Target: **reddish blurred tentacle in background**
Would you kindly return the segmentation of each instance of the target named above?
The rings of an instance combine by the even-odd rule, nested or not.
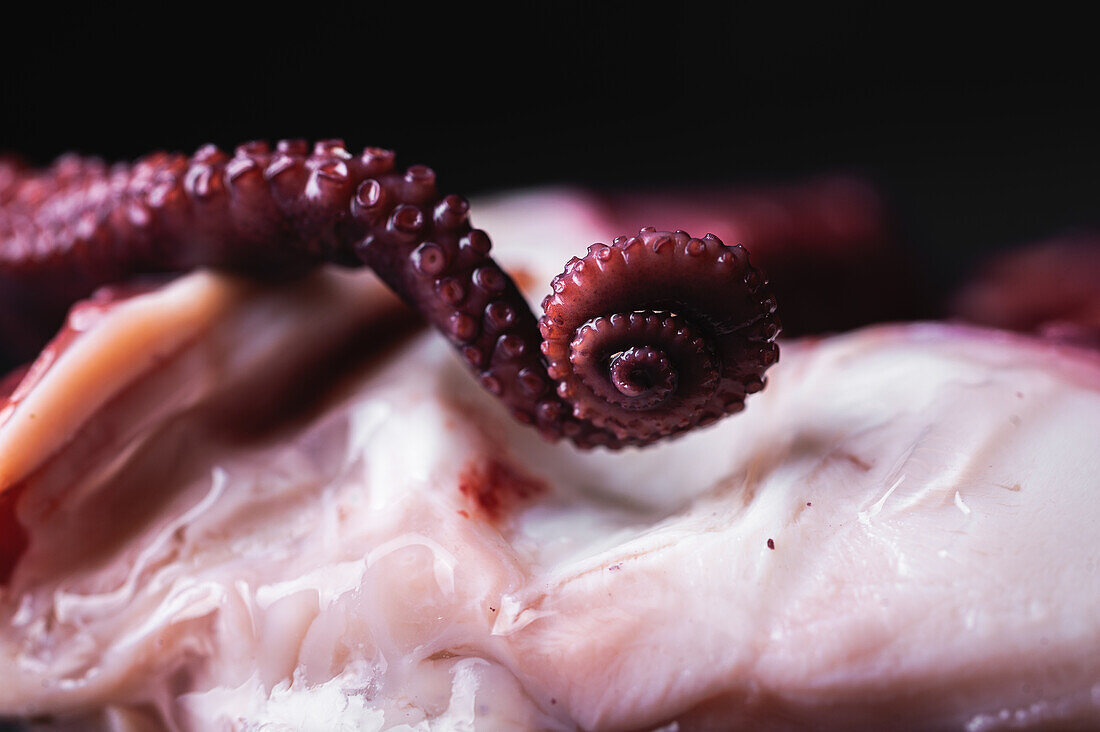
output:
[[[746,395],[762,388],[764,371],[777,360],[775,302],[741,246],[726,247],[719,239],[643,229],[638,235],[591,247],[586,257],[572,260],[555,280],[542,322],[537,321],[511,278],[491,260],[489,236],[471,226],[467,201],[459,196],[438,194],[434,171],[421,165],[399,170],[390,151],[372,147],[352,156],[341,141],[283,140],[273,149],[261,141],[241,145],[232,156],[210,145],[190,156],[157,152],[133,164],[108,166],[98,160],[66,155],[45,171],[32,171],[14,162],[0,162],[0,336],[9,349],[26,358],[46,340],[71,304],[101,286],[143,274],[215,267],[254,273],[287,274],[325,263],[369,267],[450,340],[487,389],[501,399],[519,421],[535,425],[548,438],[567,437],[582,447],[643,445],[742,409]]]
[[[953,316],[969,322],[1000,328],[1034,333],[1049,340],[1095,348],[1100,347],[1100,232],[1083,231],[1057,237],[998,255],[983,263],[979,270],[963,284],[952,300],[949,311]]]

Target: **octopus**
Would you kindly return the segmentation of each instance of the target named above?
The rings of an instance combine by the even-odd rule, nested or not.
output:
[[[572,258],[555,280],[537,321],[511,278],[491,260],[489,236],[470,225],[468,201],[457,195],[439,195],[433,170],[419,164],[399,171],[393,152],[372,147],[352,156],[341,139],[320,141],[282,140],[273,149],[260,141],[240,145],[232,156],[211,145],[188,157],[158,153],[132,164],[107,168],[99,161],[66,156],[41,174],[6,165],[0,172],[0,292],[4,298],[0,337],[24,355],[34,350],[68,307],[100,286],[147,273],[218,267],[273,275],[325,263],[369,267],[453,343],[485,388],[502,400],[518,421],[534,425],[548,439],[568,438],[581,447],[643,445],[742,410],[746,396],[764,388],[763,372],[778,359],[776,302],[742,246],[727,247],[713,234],[702,238],[650,228],[591,247],[583,258]]]
[[[64,265],[60,254],[49,265],[64,274],[47,288],[46,257],[8,257],[3,276],[26,284],[12,302],[76,303],[32,364],[9,377],[0,417],[0,703],[0,715],[49,729],[690,730],[1093,728],[1100,717],[1100,623],[1095,614],[1100,556],[1096,545],[1100,356],[1072,343],[943,322],[890,324],[783,342],[783,358],[738,418],[687,427],[677,409],[726,412],[723,395],[750,394],[764,375],[731,360],[745,347],[715,345],[714,325],[743,319],[778,327],[754,246],[751,269],[738,248],[655,229],[588,251],[555,277],[575,240],[599,240],[620,221],[597,201],[558,192],[473,202],[478,223],[494,234],[496,265],[461,241],[481,237],[467,222],[449,236],[435,222],[447,196],[417,204],[423,229],[399,239],[391,226],[409,171],[373,175],[392,207],[372,225],[355,209],[359,179],[333,218],[256,216],[267,234],[229,237],[229,215],[177,219],[207,251],[196,263],[148,252],[172,230],[152,213],[141,227],[108,215],[104,240],[128,242]],[[540,424],[537,399],[517,402],[523,379],[500,340],[508,334],[535,353],[568,421]],[[409,312],[369,272],[346,269],[374,256],[401,273],[389,287],[407,300],[429,302],[424,317],[446,336],[411,329]],[[514,317],[541,331],[537,343],[517,329],[492,330],[487,308],[510,292]],[[339,254],[345,243],[370,237],[394,256]],[[542,323],[526,314],[538,301],[534,283],[554,278]],[[508,278],[494,300],[476,280],[489,267]],[[50,225],[35,247],[68,246],[66,227]],[[716,315],[709,309],[722,295],[757,315]],[[25,194],[23,234],[47,219]],[[477,321],[472,341],[452,328],[456,312]],[[713,407],[681,387],[713,381]],[[460,284],[465,298],[452,306],[441,291],[448,277]],[[204,264],[218,265],[166,281],[148,276]],[[18,186],[42,175],[18,168]],[[125,195],[104,193],[108,213]],[[264,236],[282,252],[263,258]],[[177,172],[188,207],[187,174]]]

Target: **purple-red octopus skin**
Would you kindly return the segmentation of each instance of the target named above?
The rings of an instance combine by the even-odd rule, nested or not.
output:
[[[581,447],[643,445],[743,409],[745,396],[764,387],[764,371],[778,359],[776,302],[742,246],[725,246],[718,238],[642,229],[638,235],[590,247],[587,256],[569,262],[544,303],[545,315],[538,322],[510,277],[491,260],[489,236],[470,225],[468,201],[458,195],[439,195],[433,170],[420,165],[398,170],[391,151],[370,147],[353,156],[342,141],[283,140],[272,149],[265,142],[247,142],[230,155],[209,144],[190,156],[158,152],[133,163],[108,166],[98,160],[65,155],[44,171],[31,170],[14,161],[0,160],[0,339],[9,352],[25,359],[39,349],[71,304],[103,285],[140,275],[212,267],[283,276],[324,263],[371,267],[390,287],[448,337],[487,390],[499,397],[519,421],[535,425],[548,439],[568,438]]]

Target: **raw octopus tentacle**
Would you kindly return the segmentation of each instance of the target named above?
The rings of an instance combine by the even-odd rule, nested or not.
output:
[[[535,426],[548,438],[567,437],[581,447],[643,445],[742,409],[746,395],[762,388],[764,371],[777,360],[775,302],[741,246],[726,247],[716,238],[642,229],[637,236],[594,245],[555,279],[538,322],[510,277],[489,258],[490,239],[470,224],[466,199],[437,193],[434,171],[424,166],[396,169],[393,152],[372,147],[353,157],[340,139],[308,143],[285,139],[273,149],[261,142],[246,143],[231,156],[211,145],[191,157],[157,152],[131,165],[106,166],[98,160],[67,156],[42,173],[0,163],[0,290],[6,314],[0,321],[6,341],[35,339],[34,313],[57,314],[101,285],[145,273],[182,271],[202,266],[272,273],[292,272],[324,262],[369,267],[449,338],[488,390],[500,398],[518,420]]]

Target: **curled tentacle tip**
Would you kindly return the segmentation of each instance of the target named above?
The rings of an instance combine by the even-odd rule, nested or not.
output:
[[[674,392],[678,382],[677,375],[667,355],[662,349],[651,346],[633,346],[612,357],[610,365],[610,377],[613,384],[626,399],[624,406],[630,409],[647,409],[662,403]]]
[[[577,421],[577,425],[558,425],[552,434],[564,434],[581,446],[641,446],[706,424],[743,409],[745,397],[764,388],[764,372],[779,358],[774,340],[780,331],[774,299],[762,274],[752,266],[742,246],[726,246],[713,233],[697,239],[682,231],[668,232],[645,227],[634,236],[615,238],[610,245],[593,244],[585,257],[572,259],[552,284],[553,293],[546,298],[540,326],[548,374],[558,382],[557,394],[570,408],[553,413],[559,422]]]
[[[202,265],[260,272],[296,271],[325,261],[344,266],[368,266],[446,335],[481,382],[521,422],[535,425],[550,439],[568,438],[581,447],[645,445],[742,410],[746,396],[763,388],[765,370],[777,359],[775,303],[765,280],[740,246],[728,247],[711,234],[699,238],[649,227],[589,248],[585,257],[573,257],[553,283],[539,322],[513,281],[491,260],[489,235],[471,226],[467,200],[438,192],[435,171],[421,164],[398,170],[393,151],[370,146],[355,156],[341,139],[245,142],[229,153],[208,144],[190,156],[155,152],[134,164],[109,166],[99,160],[66,155],[47,171],[31,171],[17,161],[0,158],[0,286],[20,312],[44,314],[27,323],[0,318],[0,347],[18,341],[18,351],[30,353],[68,306],[101,285],[146,272],[175,272]]]

